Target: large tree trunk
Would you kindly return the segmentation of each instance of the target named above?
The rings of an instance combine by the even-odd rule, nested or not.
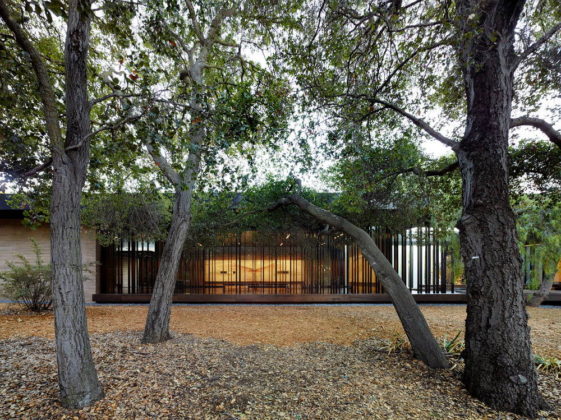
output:
[[[53,270],[53,296],[59,385],[62,403],[65,407],[74,408],[84,407],[103,397],[103,392],[97,376],[91,353],[85,310],[80,242],[80,210],[81,184],[77,184],[76,172],[80,172],[68,157],[56,156],[53,162],[54,172],[52,201],[51,208],[51,259]]]
[[[342,217],[337,216],[326,210],[318,207],[297,195],[292,195],[276,203],[271,209],[279,205],[293,203],[317,219],[346,233],[354,239],[360,247],[364,256],[375,271],[385,290],[389,295],[391,299],[412,347],[415,356],[432,368],[447,368],[449,364],[442,350],[436,341],[423,315],[408,289],[396,271],[379,249],[369,234]]]
[[[62,404],[67,407],[76,408],[86,406],[103,397],[103,393],[92,358],[85,311],[80,240],[80,201],[89,159],[88,141],[82,142],[91,132],[87,91],[86,64],[88,48],[90,20],[89,1],[74,0],[70,3],[65,53],[66,75],[66,97],[67,119],[66,147],[82,145],[67,153],[61,144],[54,144],[53,163],[54,174],[50,221],[51,231],[51,259],[53,270],[53,294],[58,371]]]
[[[176,281],[177,270],[190,225],[190,211],[192,195],[191,189],[184,191],[177,191],[173,209],[172,222],[163,250],[151,299],[142,342],[147,343],[159,343],[170,339],[169,326],[171,311],[171,304]]]
[[[457,152],[463,180],[463,213],[459,223],[462,253],[467,281],[467,302],[465,369],[463,379],[468,391],[474,396],[495,408],[534,417],[544,403],[538,391],[536,371],[533,362],[521,271],[521,260],[516,242],[515,218],[509,204],[507,160],[508,135],[512,103],[514,62],[513,35],[524,1],[506,0],[486,3],[473,0],[465,0],[459,3],[459,15],[465,25],[461,35],[463,43],[460,51],[467,95],[468,114],[465,134]],[[478,28],[474,35],[473,26]]]

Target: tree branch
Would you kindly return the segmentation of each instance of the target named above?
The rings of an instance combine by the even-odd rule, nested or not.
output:
[[[58,115],[56,99],[49,76],[48,70],[39,52],[35,47],[19,23],[13,19],[5,0],[0,0],[0,18],[3,20],[14,35],[17,43],[29,56],[34,71],[39,83],[39,93],[43,106],[43,110],[46,123],[47,132],[54,148],[62,148],[64,143],[62,137]]]
[[[535,52],[558,32],[561,30],[561,22],[559,22],[549,30],[540,38],[528,47],[528,48],[518,55],[514,62],[514,68],[518,67],[519,64],[523,61],[529,56]]]
[[[42,171],[46,169],[51,165],[53,161],[51,157],[48,160],[32,169],[21,174],[18,176],[26,178],[31,177]]]
[[[104,126],[97,130],[92,132],[86,136],[78,143],[65,148],[65,153],[81,148],[91,137],[97,134],[102,131],[115,129],[127,123],[135,120],[141,117],[144,114],[136,115],[124,118],[116,123],[108,126]],[[49,168],[53,161],[51,157],[43,163],[29,170],[18,175],[18,176],[27,178],[33,176],[42,171]]]
[[[151,144],[147,143],[145,145],[149,154],[150,154],[152,158],[156,164],[162,171],[165,176],[174,186],[178,186],[181,181],[179,174],[175,171],[167,161],[167,160],[160,155],[156,153],[154,149]]]
[[[429,170],[424,172],[424,175],[428,177],[429,176],[441,176],[454,171],[455,170],[459,168],[459,163],[460,162],[456,161],[455,162],[443,168],[436,170]]]
[[[242,213],[238,214],[236,218],[230,222],[219,224],[214,225],[215,227],[219,229],[223,229],[227,227],[234,226],[241,221],[247,216],[263,213],[269,209],[259,209],[257,210],[249,211]]]
[[[455,162],[443,168],[435,170],[424,170],[418,167],[413,167],[396,171],[376,179],[376,182],[380,182],[385,180],[388,178],[396,176],[403,174],[412,173],[418,176],[424,176],[428,177],[433,176],[441,176],[451,172],[459,168],[459,162],[455,160]]]
[[[414,116],[397,106],[389,102],[377,99],[372,99],[372,102],[376,103],[381,104],[389,108],[407,118],[417,126],[437,140],[446,145],[450,147],[454,150],[456,150],[459,144],[458,142],[446,137],[432,128],[432,127],[423,120]]]
[[[407,25],[403,27],[394,29],[390,28],[388,28],[389,33],[390,32],[397,33],[409,30],[410,29],[424,28],[433,26],[442,25],[448,22],[444,21],[433,21],[435,22],[431,22],[415,24]]]
[[[96,130],[91,132],[83,138],[77,143],[66,148],[65,152],[76,150],[80,148],[92,137],[103,131],[112,130],[116,129],[127,123],[134,121],[140,118],[144,115],[144,111],[143,113],[126,117],[115,123],[111,125],[102,126],[102,127]]]
[[[190,0],[186,0],[186,4],[189,10],[189,16],[191,20],[193,25],[193,29],[197,37],[202,44],[206,43],[205,42],[205,39],[199,23],[197,19],[195,10],[193,5],[191,1]]]
[[[234,42],[231,42],[218,38],[214,40],[214,42],[225,47],[238,48],[239,46],[240,45]]]
[[[283,205],[294,204],[315,218],[344,232],[353,238],[361,249],[363,255],[380,280],[385,290],[389,295],[393,303],[407,335],[411,343],[414,353],[429,366],[435,368],[447,368],[449,364],[442,351],[432,334],[423,316],[406,286],[391,264],[376,245],[374,239],[365,231],[344,218],[336,215],[311,203],[299,195],[293,194],[281,199],[269,207],[271,211]]]
[[[424,170],[420,168],[416,167],[408,168],[394,173],[391,175],[397,175],[407,173],[413,173],[418,176],[424,176],[428,177],[433,176],[441,176],[454,171],[459,168],[459,162],[455,160],[455,162],[447,166],[440,169],[432,170]]]
[[[398,64],[386,78],[379,86],[375,91],[374,96],[377,96],[391,81],[394,76],[409,62],[419,54],[425,52],[438,48],[442,46],[449,46],[452,40],[446,37],[445,39],[430,45],[417,49]]]
[[[90,107],[94,106],[95,105],[108,99],[115,98],[123,98],[136,97],[143,96],[140,94],[131,94],[115,93],[111,93],[98,98],[94,99],[90,101]]]
[[[234,16],[237,12],[237,9],[231,8],[221,8],[216,15],[212,20],[208,31],[207,36],[205,41],[211,44],[217,42],[220,28],[224,20],[228,17]]]
[[[557,131],[552,125],[543,120],[538,118],[524,117],[517,118],[511,119],[510,126],[511,128],[515,127],[524,126],[531,126],[540,130],[547,136],[548,136],[549,140],[561,148],[561,132]]]
[[[184,52],[186,52],[188,56],[189,64],[192,65],[193,63],[193,52],[195,47],[194,45],[190,48],[185,44],[181,36],[174,31],[164,22],[162,22],[162,25],[165,26],[166,30],[170,33],[179,44]]]

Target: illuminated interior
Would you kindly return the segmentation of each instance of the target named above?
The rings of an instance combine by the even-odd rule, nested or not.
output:
[[[304,263],[302,259],[293,257],[291,258],[241,258],[237,259],[229,258],[212,258],[204,261],[205,285],[214,286],[214,293],[299,293],[303,282]]]
[[[237,235],[232,234],[224,238],[220,245],[204,246],[198,243],[184,249],[176,275],[175,294],[225,294],[229,295],[246,294],[274,295],[281,294],[359,294],[382,293],[383,289],[374,271],[356,244],[338,235],[331,237],[303,232],[296,232],[273,235],[268,234],[260,235],[256,232],[244,232]],[[376,243],[409,288],[424,293],[446,292],[451,277],[448,272],[446,249],[434,238],[431,228],[414,228],[403,234],[373,233]],[[158,270],[164,243],[124,240],[114,246],[101,248],[101,293],[116,294],[151,294]]]

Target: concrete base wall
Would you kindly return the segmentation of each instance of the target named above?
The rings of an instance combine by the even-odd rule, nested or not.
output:
[[[31,229],[23,225],[21,220],[15,219],[0,219],[0,271],[8,270],[6,262],[14,262],[19,263],[18,255],[22,255],[32,263],[36,260],[33,248],[32,239],[36,241],[39,246],[43,262],[50,263],[50,232],[48,226],[42,226],[35,229]],[[82,261],[88,271],[84,271],[84,290],[86,302],[92,302],[92,297],[96,290],[96,240],[94,231],[83,228],[81,236]]]

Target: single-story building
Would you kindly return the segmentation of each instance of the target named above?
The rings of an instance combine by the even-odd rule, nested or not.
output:
[[[354,242],[341,233],[327,234],[301,231],[268,233],[251,231],[225,234],[211,246],[194,243],[185,247],[178,272],[174,301],[181,302],[377,302],[389,300],[375,274]],[[95,233],[92,229],[82,228],[82,246],[83,265],[89,269],[85,273],[84,289],[86,302],[149,302],[164,243],[123,238],[112,246],[103,247],[97,242]],[[372,234],[379,247],[393,265],[418,301],[464,301],[463,287],[454,283],[451,267],[451,256],[447,251],[446,246],[435,238],[431,228],[412,228],[398,235],[374,230]],[[0,194],[0,271],[7,269],[7,261],[16,261],[19,254],[32,261],[34,257],[32,239],[39,244],[44,261],[49,261],[50,253],[49,229],[46,225],[32,229],[23,223],[23,210],[9,207],[6,194]],[[559,272],[557,282],[561,280]]]
[[[9,195],[0,193],[0,272],[8,269],[7,262],[18,262],[18,255],[23,256],[33,263],[35,259],[33,240],[37,243],[41,252],[41,258],[47,264],[50,260],[50,232],[48,224],[35,228],[31,228],[23,224],[24,214],[24,209],[13,209],[8,203]],[[82,227],[81,240],[82,262],[87,269],[84,273],[84,289],[86,301],[91,302],[96,290],[96,276],[99,271],[96,264],[99,259],[100,248],[96,240],[95,231]]]

